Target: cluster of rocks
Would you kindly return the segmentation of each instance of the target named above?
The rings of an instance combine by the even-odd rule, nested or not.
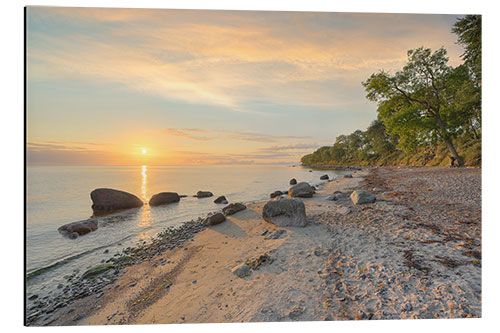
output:
[[[209,213],[206,218],[202,220],[202,224],[206,226],[211,226],[219,224],[225,221],[226,220],[226,216],[229,216],[246,209],[245,205],[241,203],[233,203],[223,208],[222,213],[221,212],[217,212]]]
[[[119,190],[107,188],[99,188],[92,191],[90,194],[94,216],[103,215],[126,209],[137,208],[143,206],[143,201],[133,194]],[[94,217],[84,220],[78,221],[63,225],[58,230],[62,235],[72,239],[98,229],[98,220]],[[179,202],[181,198],[188,196],[184,195],[180,195],[174,192],[160,192],[152,196],[148,203],[152,207]],[[212,197],[214,193],[207,191],[198,191],[194,197],[201,198]],[[213,202],[219,204],[229,204],[225,196],[220,196]]]

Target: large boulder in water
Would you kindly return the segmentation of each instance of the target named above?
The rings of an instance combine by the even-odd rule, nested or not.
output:
[[[219,224],[225,221],[226,219],[226,217],[221,213],[217,213],[207,216],[202,222],[202,224],[206,226],[210,226]]]
[[[210,197],[213,196],[213,193],[208,191],[198,191],[196,195],[195,196],[195,197],[200,198]]]
[[[153,195],[149,201],[149,205],[152,206],[156,206],[164,204],[179,202],[181,197],[177,194],[179,193],[169,192],[163,192]]]
[[[73,222],[62,226],[57,229],[62,234],[72,239],[76,238],[81,235],[84,235],[91,232],[91,231],[95,231],[98,227],[98,221],[94,217],[89,219],[80,221]]]
[[[140,207],[143,205],[143,201],[133,194],[118,190],[106,188],[99,188],[91,192],[90,196],[93,203],[92,208],[95,212],[103,212],[119,210]]]
[[[228,202],[225,196],[219,196],[218,198],[214,200],[214,203],[221,204],[227,204]]]
[[[244,204],[240,203],[233,203],[223,208],[223,213],[227,216],[233,215],[234,214],[238,212],[246,209],[246,207]]]
[[[296,197],[311,198],[315,192],[315,190],[312,186],[305,182],[301,182],[296,185],[291,187],[288,192],[288,196],[291,198]]]
[[[350,197],[353,203],[357,205],[360,204],[372,203],[376,200],[375,196],[368,192],[363,190],[356,190],[354,191],[353,191]]]
[[[263,209],[262,215],[265,221],[272,223],[280,227],[292,226],[297,227],[303,227],[307,225],[307,221],[306,217],[305,206],[303,202],[299,199],[282,199],[280,200],[274,200],[267,202]]]

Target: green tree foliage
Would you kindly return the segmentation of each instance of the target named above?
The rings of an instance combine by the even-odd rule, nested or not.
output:
[[[434,52],[429,49],[421,48],[408,51],[408,62],[401,70],[392,75],[384,71],[373,74],[363,83],[369,100],[377,102],[379,115],[386,126],[390,134],[397,134],[401,139],[401,147],[407,152],[412,152],[417,146],[433,144],[440,140],[445,143],[453,157],[458,161],[459,165],[463,164],[462,158],[458,154],[453,144],[453,140],[461,131],[462,127],[457,127],[457,121],[462,124],[466,119],[457,119],[460,115],[455,105],[454,96],[457,90],[465,84],[463,77],[457,74],[457,70],[447,65],[446,49],[441,48]],[[464,117],[471,117],[468,112]]]
[[[458,38],[457,43],[461,45],[466,49],[462,57],[464,60],[465,65],[469,67],[475,77],[475,81],[481,86],[481,61],[482,39],[481,35],[482,27],[482,19],[480,15],[468,15],[463,18],[456,21],[452,29],[453,33],[457,34]]]
[[[369,100],[377,103],[378,118],[364,131],[357,130],[350,134],[338,136],[333,146],[322,147],[316,151],[302,158],[302,164],[380,164],[405,163],[445,165],[448,151],[461,166],[465,160],[457,153],[456,144],[469,165],[478,166],[481,162],[481,15],[467,15],[455,23],[452,30],[458,37],[458,44],[464,46],[463,64],[455,68],[449,66],[446,49],[440,48],[434,52],[422,47],[408,51],[408,63],[399,71],[393,74],[382,70],[371,75],[363,84]]]

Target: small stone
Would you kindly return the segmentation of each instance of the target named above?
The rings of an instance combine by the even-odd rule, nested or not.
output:
[[[409,301],[407,302],[406,303],[402,305],[401,309],[403,310],[401,311],[411,311],[413,309],[412,305]]]
[[[250,268],[247,264],[243,263],[237,266],[236,266],[232,269],[232,273],[236,275],[241,278],[249,275],[251,271],[250,272]]]

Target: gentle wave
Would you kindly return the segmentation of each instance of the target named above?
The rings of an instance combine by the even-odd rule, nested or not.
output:
[[[27,273],[27,279],[28,281],[35,277],[40,275],[57,267],[64,265],[68,263],[84,256],[106,248],[113,246],[130,238],[134,235],[130,235],[126,237],[113,243],[101,246],[64,258],[65,259],[58,260],[53,263],[33,270]]]

